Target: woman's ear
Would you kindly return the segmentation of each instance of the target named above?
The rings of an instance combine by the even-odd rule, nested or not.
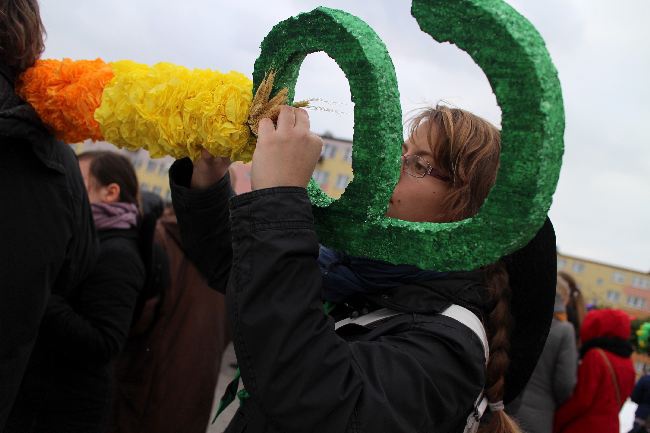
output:
[[[120,186],[116,183],[111,183],[103,188],[102,201],[108,203],[112,203],[120,201]]]

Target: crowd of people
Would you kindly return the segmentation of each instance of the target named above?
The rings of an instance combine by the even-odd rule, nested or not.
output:
[[[198,160],[178,159],[170,170],[173,208],[155,196],[142,194],[133,168],[126,157],[113,152],[89,152],[77,156],[42,124],[32,108],[15,94],[15,81],[43,52],[43,29],[36,0],[0,0],[0,148],[0,201],[10,207],[0,215],[0,431],[8,433],[205,432],[209,419],[223,350],[232,336],[244,389],[238,392],[240,405],[226,432],[472,432],[619,432],[618,414],[628,395],[639,404],[634,431],[644,431],[650,407],[650,382],[644,377],[635,389],[629,315],[619,310],[601,309],[587,312],[577,284],[567,273],[556,274],[555,234],[548,218],[529,244],[487,266],[467,271],[442,272],[351,256],[318,243],[306,187],[321,154],[322,140],[311,132],[306,110],[283,106],[276,123],[262,119],[252,163],[250,193],[234,196],[228,172],[230,161],[204,152]],[[499,129],[482,118],[461,109],[438,105],[415,115],[402,149],[402,170],[385,215],[409,222],[453,222],[475,215],[496,181],[501,146]]]
[[[557,276],[556,298],[552,325],[539,362],[517,404],[513,405],[512,410],[524,430],[533,433],[615,432],[619,432],[619,413],[625,401],[631,394],[636,376],[631,357],[633,348],[630,342],[631,322],[628,314],[620,310],[600,309],[587,313],[582,295],[574,279],[568,274],[561,272]]]

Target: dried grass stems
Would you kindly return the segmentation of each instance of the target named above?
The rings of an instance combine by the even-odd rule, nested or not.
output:
[[[269,118],[276,124],[281,105],[287,105],[288,90],[286,87],[281,89],[271,99],[271,94],[276,74],[274,70],[270,70],[266,75],[256,92],[253,99],[247,123],[255,136],[257,136],[259,123],[263,118]],[[291,105],[297,108],[309,106],[309,101],[297,101]]]

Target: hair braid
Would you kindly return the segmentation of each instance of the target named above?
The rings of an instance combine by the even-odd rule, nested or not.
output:
[[[488,328],[490,355],[487,367],[486,395],[489,402],[493,404],[503,400],[505,386],[504,377],[509,365],[510,331],[512,318],[510,312],[510,290],[507,272],[502,262],[485,267],[486,275],[486,280],[494,307],[489,315]],[[482,424],[478,433],[522,433],[515,421],[506,414],[504,410],[499,410],[491,413],[488,422]]]

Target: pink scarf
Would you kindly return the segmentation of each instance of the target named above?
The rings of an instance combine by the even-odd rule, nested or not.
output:
[[[138,209],[135,204],[123,202],[116,202],[114,203],[93,203],[91,204],[95,225],[98,230],[115,229],[127,229],[137,226]]]

